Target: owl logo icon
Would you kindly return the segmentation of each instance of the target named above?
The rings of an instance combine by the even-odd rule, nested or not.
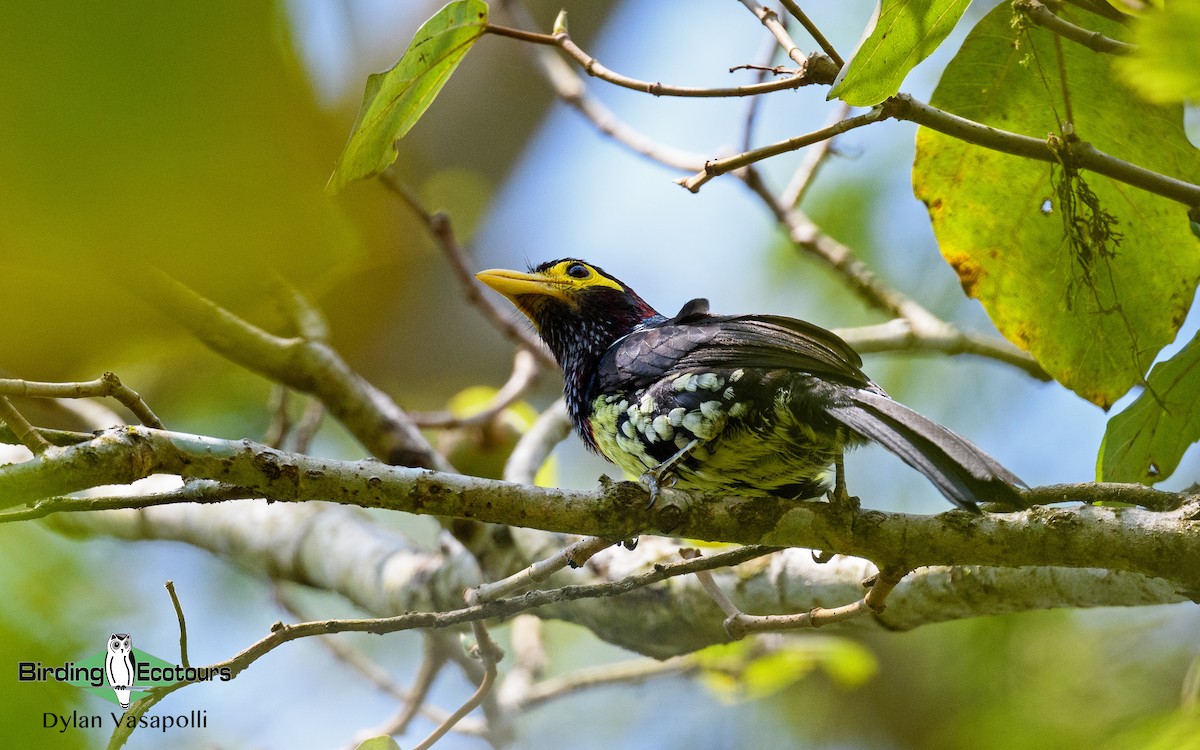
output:
[[[107,654],[105,660],[105,673],[108,684],[115,692],[119,704],[122,709],[128,709],[130,705],[130,697],[136,678],[136,660],[133,652],[131,635],[126,633],[110,634],[107,644]]]

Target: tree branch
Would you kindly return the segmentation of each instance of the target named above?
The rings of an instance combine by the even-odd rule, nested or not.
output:
[[[915,122],[960,140],[1000,152],[1057,164],[1062,157],[1050,148],[1046,140],[1018,134],[985,125],[933,107],[901,92],[885,102],[884,106],[888,117]],[[1076,167],[1094,172],[1170,199],[1189,207],[1200,206],[1200,186],[1146,169],[1102,152],[1085,142],[1075,142],[1068,145],[1071,161]]]
[[[347,462],[286,453],[247,441],[229,441],[127,426],[108,431],[86,444],[54,449],[23,463],[0,468],[0,508],[89,487],[130,482],[153,473],[171,473],[187,478],[204,478],[242,487],[276,501],[328,500],[353,505],[451,517],[623,540],[641,533],[670,533],[701,540],[814,548],[872,559],[880,568],[907,569],[931,565],[1045,566],[1103,568],[1161,578],[1189,591],[1200,591],[1200,498],[1156,492],[1186,500],[1179,509],[1168,513],[1116,507],[1034,508],[1016,513],[976,516],[952,511],[933,517],[866,510],[851,512],[826,503],[773,500],[711,499],[646,508],[646,495],[639,485],[623,481],[590,491],[543,488],[378,464],[373,461]],[[1125,485],[1082,484],[1030,490],[1029,499],[1098,501],[1125,496]]]
[[[580,65],[587,74],[617,86],[657,96],[711,98],[753,96],[776,91],[796,89],[807,85],[832,83],[838,69],[828,57],[814,53],[806,58],[795,73],[787,78],[735,87],[690,87],[670,85],[631,78],[607,68],[577,45],[565,30],[549,35],[492,25],[488,25],[487,32],[541,45],[556,46]]]
[[[1034,23],[1064,38],[1101,53],[1124,56],[1132,54],[1137,50],[1137,46],[1108,37],[1102,33],[1083,28],[1057,15],[1046,5],[1036,0],[1017,0],[1013,4],[1013,9]]]
[[[840,70],[844,65],[844,61],[819,29],[808,17],[794,0],[781,0],[782,5],[795,17]]]
[[[408,415],[388,396],[355,373],[326,342],[299,337],[278,337],[250,324],[162,273],[146,273],[138,281],[138,292],[213,350],[230,360],[273,381],[317,398],[372,455],[390,464],[451,470],[447,461],[432,449]]]
[[[692,193],[697,193],[703,185],[717,176],[742,168],[759,161],[827,140],[853,129],[867,125],[887,118],[882,107],[876,107],[864,114],[842,120],[832,125],[813,132],[791,138],[763,147],[729,157],[705,162],[704,169],[697,174],[675,181]]]

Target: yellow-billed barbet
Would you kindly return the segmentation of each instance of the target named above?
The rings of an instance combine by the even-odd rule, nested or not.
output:
[[[976,513],[980,500],[1017,505],[1019,479],[968,440],[896,402],[862,372],[860,356],[838,336],[811,323],[776,315],[711,315],[705,299],[694,299],[669,319],[656,311],[629,287],[596,266],[574,258],[545,262],[527,273],[496,269],[476,274],[481,281],[510,299],[532,322],[563,368],[565,400],[576,430],[588,446],[648,484],[653,498],[667,482],[696,493],[750,497],[812,498],[827,491],[830,465],[838,466],[838,493],[845,495],[840,469],[844,450],[873,439],[927,477],[953,504]]]

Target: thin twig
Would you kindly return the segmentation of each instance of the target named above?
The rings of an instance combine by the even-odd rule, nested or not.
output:
[[[414,422],[423,428],[443,429],[473,426],[489,423],[499,414],[523,396],[536,381],[541,371],[537,357],[527,349],[519,348],[514,356],[513,368],[508,380],[482,409],[471,414],[460,416],[447,411],[420,414],[413,413]]]
[[[1111,38],[1099,32],[1080,27],[1056,14],[1047,6],[1037,0],[1018,0],[1012,4],[1014,11],[1023,15],[1032,22],[1052,32],[1056,35],[1100,53],[1122,56],[1130,55],[1137,51],[1137,46]]]
[[[1073,140],[1077,137],[1075,131],[1075,120],[1072,99],[1070,91],[1065,56],[1063,52],[1061,37],[1053,36],[1055,54],[1060,86],[1064,104],[1065,120],[1061,125],[1062,135],[1069,140]]]
[[[529,49],[545,78],[563,102],[577,111],[601,133],[620,143],[632,152],[669,168],[685,172],[699,171],[705,160],[704,156],[661,144],[623,122],[609,109],[588,94],[584,80],[571,65],[552,49],[535,45]],[[511,14],[520,25],[533,26],[533,19],[523,5],[515,0],[506,0],[498,4],[496,11]]]
[[[403,691],[388,678],[388,692],[402,699],[402,708],[382,726],[367,733],[371,736],[393,736],[403,734],[416,716],[427,711],[424,705],[436,678],[448,661],[442,638],[435,634],[427,634],[425,638],[425,651],[411,690]],[[335,646],[335,638],[323,638],[319,640],[341,658],[353,654],[361,665],[375,667],[372,671],[381,672],[370,660],[355,650],[347,649],[339,643]],[[454,729],[461,719],[452,722],[452,714],[446,713],[438,718],[438,725],[447,725]]]
[[[842,120],[832,125],[809,133],[735,155],[706,162],[703,170],[691,176],[675,181],[694,194],[711,179],[768,158],[799,149],[829,139],[853,129],[874,123],[886,118],[883,107],[875,107],[866,113]]]
[[[602,550],[612,546],[616,541],[597,538],[586,538],[575,542],[546,559],[536,561],[517,573],[499,581],[481,584],[467,592],[465,597],[468,604],[480,604],[513,594],[517,591],[545,580],[554,573],[568,566],[575,568],[581,567],[591,557]]]
[[[0,523],[34,520],[58,513],[142,508],[183,503],[215,503],[255,497],[255,492],[234,486],[207,480],[195,480],[185,483],[181,488],[171,491],[137,495],[82,497],[63,496],[46,498],[38,501],[30,508],[19,511],[0,512]]]
[[[549,457],[555,446],[567,438],[572,428],[571,420],[563,399],[559,398],[543,411],[532,427],[521,437],[506,461],[503,477],[507,481],[523,484],[534,484],[537,472]]]
[[[504,652],[492,639],[481,621],[477,620],[471,623],[476,640],[476,653],[483,663],[484,667],[483,678],[473,695],[457,710],[423,740],[414,746],[413,750],[427,750],[453,728],[456,723],[481,704],[493,685],[497,675],[497,663],[503,658]]]
[[[785,228],[792,243],[800,250],[815,257],[830,266],[865,303],[892,316],[911,320],[914,326],[932,328],[944,323],[918,303],[885,283],[849,248],[823,233],[818,226],[800,211],[784,207],[766,185],[757,170],[749,167],[741,176],[743,181],[764,203],[772,212],[780,225]]]
[[[760,50],[756,56],[760,63],[730,67],[731,73],[738,69],[749,69],[757,71],[756,79],[760,82],[766,80],[767,73],[773,73],[777,75],[791,75],[795,72],[779,67],[768,67],[774,56],[777,44],[774,40],[774,35],[764,37]],[[754,126],[759,112],[765,99],[761,97],[752,97],[747,100],[743,121],[741,143],[741,151],[747,151],[751,149],[753,141]],[[782,24],[781,20],[775,22]]]
[[[375,661],[358,649],[331,635],[319,636],[315,640],[338,661],[365,679],[374,687],[399,701],[402,705],[401,710],[381,727],[364,733],[368,736],[394,735],[403,733],[413,718],[420,713],[438,724],[447,720],[449,713],[424,704],[434,680],[447,660],[443,639],[433,634],[424,634],[425,654],[419,667],[412,689],[405,690]],[[282,587],[277,584],[274,588],[274,601],[285,611],[299,620],[309,619]],[[477,735],[481,729],[473,726],[469,732]],[[457,731],[464,731],[460,724]]]
[[[784,7],[796,18],[822,49],[827,56],[834,62],[839,70],[844,66],[844,62],[831,43],[827,40],[819,29],[808,17],[794,0],[781,0]]]
[[[576,44],[565,31],[549,35],[490,25],[487,32],[545,46],[556,46],[580,65],[587,74],[617,86],[658,96],[701,98],[715,98],[753,96],[770,92],[794,89],[809,85],[832,83],[837,71],[833,61],[823,55],[814,54],[803,59],[796,74],[787,78],[747,85],[730,87],[691,87],[670,85],[636,79],[610,70]]]
[[[557,369],[557,363],[541,341],[525,326],[516,322],[509,309],[498,304],[491,297],[484,294],[471,269],[464,250],[457,241],[450,218],[445,213],[428,211],[410,188],[388,170],[379,175],[380,181],[406,204],[417,216],[437,243],[449,262],[466,300],[475,307],[503,334],[512,341],[533,353],[543,365]]]
[[[860,353],[911,351],[939,352],[950,355],[967,354],[983,357],[1017,367],[1035,379],[1047,382],[1052,378],[1032,356],[1004,339],[970,331],[964,331],[949,322],[933,328],[918,329],[906,318],[895,318],[884,323],[845,329],[834,329],[836,333]]]
[[[290,391],[283,385],[273,384],[268,399],[267,409],[270,416],[268,427],[262,438],[263,443],[275,448],[281,448],[286,437],[291,428],[288,406]]]
[[[804,159],[779,197],[779,203],[786,208],[795,208],[802,202],[822,166],[833,152],[834,136],[815,144],[805,152]],[[848,117],[851,110],[850,106],[844,103],[840,103],[828,120],[826,127],[832,126]]]
[[[757,616],[744,613],[728,598],[713,577],[710,570],[696,572],[696,576],[702,587],[718,605],[727,616],[723,626],[730,637],[739,640],[751,633],[780,631],[794,629],[815,628],[872,614],[882,613],[886,607],[886,598],[907,572],[879,572],[864,585],[870,585],[864,597],[850,604],[831,608],[817,607],[807,612],[798,614]],[[697,549],[684,549],[679,552],[686,559],[697,559],[702,554]]]
[[[807,58],[792,39],[781,19],[775,11],[753,0],[739,0],[743,5],[754,14],[773,36],[779,46],[789,58],[803,69],[807,62]]]
[[[0,395],[4,396],[60,399],[112,397],[129,409],[142,424],[159,429],[164,429],[163,424],[137,392],[124,385],[114,373],[106,372],[100,378],[90,381],[60,383],[40,382],[12,379],[0,379]]]
[[[296,428],[293,441],[294,447],[297,452],[307,452],[319,429],[325,413],[324,403],[316,399],[310,399],[302,413],[301,418]]]
[[[543,635],[543,621],[535,615],[521,614],[512,620],[509,630],[510,647],[513,654],[513,663],[507,671],[496,695],[498,704],[507,715],[515,715],[515,706],[522,705],[536,683],[542,678],[547,662],[547,657]]]
[[[39,428],[34,427],[35,431],[44,439],[52,445],[63,447],[89,441],[95,437],[92,433]],[[0,443],[16,445],[22,443],[12,428],[0,419]]]
[[[15,407],[6,396],[0,395],[0,420],[6,424],[22,445],[29,449],[35,455],[41,455],[52,446],[22,414]]]
[[[180,655],[180,664],[185,668],[191,666],[189,662],[187,632],[185,618],[180,601],[176,592],[173,580],[166,580],[165,587],[168,592],[177,617],[179,629]]]

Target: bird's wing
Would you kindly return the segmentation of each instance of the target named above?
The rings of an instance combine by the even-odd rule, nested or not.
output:
[[[810,373],[832,381],[859,387],[867,386],[871,382],[861,370],[861,360],[857,353],[833,333],[805,321],[772,315],[708,316],[704,300],[694,300],[683,307],[679,315],[634,331],[614,344],[600,361],[597,375],[599,391],[604,392],[616,386],[628,388],[646,386],[673,372],[712,369],[756,368]]]

